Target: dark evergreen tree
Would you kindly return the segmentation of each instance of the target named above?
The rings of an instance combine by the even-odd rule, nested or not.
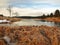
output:
[[[44,13],[42,17],[43,18],[45,18],[46,17]]]
[[[50,13],[50,17],[53,17],[53,13]]]
[[[46,17],[50,17],[50,15],[48,13]]]
[[[56,10],[54,14],[55,18],[56,17],[60,16],[60,11],[58,10]]]

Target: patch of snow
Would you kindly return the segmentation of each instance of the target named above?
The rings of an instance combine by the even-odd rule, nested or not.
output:
[[[9,22],[11,21],[4,20],[0,20],[0,23],[5,22]]]

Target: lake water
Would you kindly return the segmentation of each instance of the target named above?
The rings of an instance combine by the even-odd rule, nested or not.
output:
[[[55,26],[60,27],[60,23],[50,22],[44,20],[40,20],[28,19],[22,19],[21,21],[15,22],[11,24],[0,24],[0,26],[34,26],[32,25],[39,26],[44,25],[51,26]]]
[[[14,21],[13,25],[20,26],[34,26],[32,25],[39,26],[43,25],[52,26],[56,26],[60,27],[60,23],[50,22],[44,20],[40,20],[28,19],[22,19],[21,21],[15,22]]]

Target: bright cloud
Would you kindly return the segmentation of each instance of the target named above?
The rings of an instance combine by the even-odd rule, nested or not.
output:
[[[12,10],[12,16],[17,16],[13,13],[17,12],[19,15],[20,16],[41,16],[43,14],[50,14],[51,12],[55,13],[53,12],[58,8],[46,8],[48,9],[44,8],[35,8],[37,9],[31,8],[21,8],[13,7]],[[4,7],[4,10],[3,8],[1,9],[0,10],[0,14],[3,14],[5,16],[10,16],[9,11],[8,13],[8,9],[7,11]],[[59,7],[58,9],[60,9]]]
[[[45,9],[47,8],[43,8],[39,9],[41,8],[36,9],[30,8],[15,8],[17,7],[13,8],[13,13],[16,12],[18,12],[20,16],[41,16],[43,14],[50,14],[51,12],[55,13],[54,12],[57,8],[49,8]],[[58,9],[59,9],[60,8],[58,8]]]

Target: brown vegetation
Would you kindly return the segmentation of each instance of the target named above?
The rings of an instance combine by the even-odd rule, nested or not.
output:
[[[4,44],[3,40],[0,40],[0,45],[7,45],[5,44]]]
[[[7,36],[11,38],[11,42],[15,42],[16,44],[17,45],[60,45],[60,28],[56,27],[52,27],[44,26],[26,26],[14,27],[0,26],[0,38],[4,38],[2,37]]]
[[[20,18],[11,18],[7,17],[9,18],[4,18],[12,22],[20,21],[22,19]]]
[[[60,22],[60,17],[51,17],[43,19],[44,20],[55,22]]]
[[[0,20],[6,20],[11,21],[8,23],[17,22],[15,21],[20,21],[22,19],[20,18],[16,18],[8,17],[0,16]]]

